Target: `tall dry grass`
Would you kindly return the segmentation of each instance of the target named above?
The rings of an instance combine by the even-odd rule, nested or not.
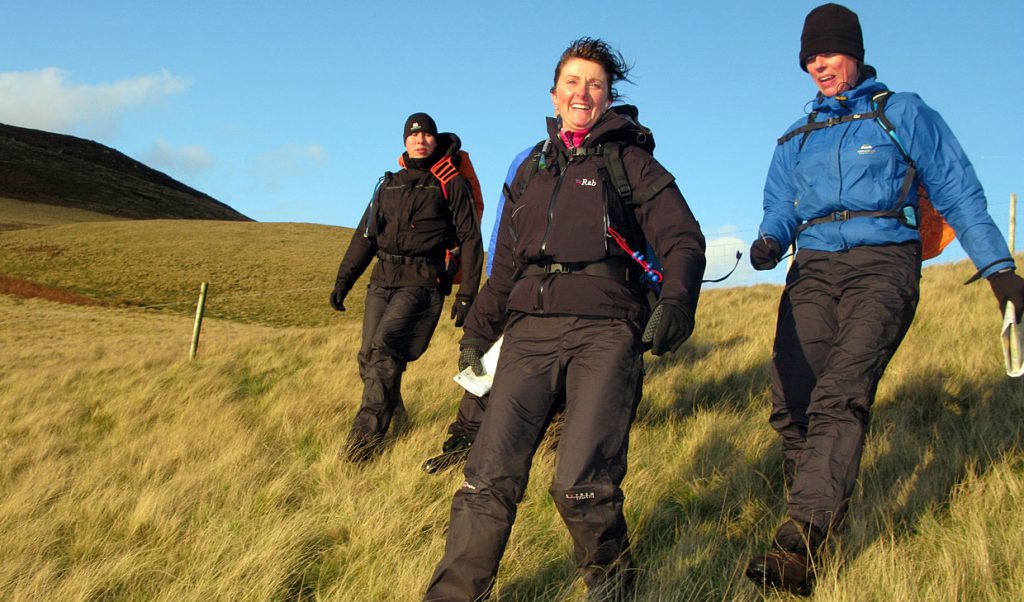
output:
[[[289,296],[287,313],[325,326],[273,326],[221,319],[207,320],[197,361],[187,362],[193,310],[85,307],[0,296],[0,596],[15,600],[153,599],[158,600],[416,600],[442,552],[450,500],[462,477],[456,470],[430,477],[418,469],[423,459],[437,451],[460,395],[450,377],[456,363],[457,333],[445,319],[427,353],[406,374],[403,389],[412,424],[375,462],[362,468],[344,463],[337,457],[361,391],[355,366],[360,312],[333,313],[324,301],[344,240],[328,251],[295,250],[272,235],[301,244],[323,236],[316,226],[249,224],[237,231],[211,222],[207,234],[234,239],[217,247],[238,252],[238,293],[258,293],[276,282],[299,283],[303,260],[329,281],[311,278],[304,286],[322,289],[308,299]],[[985,285],[961,286],[969,266],[958,264],[926,269],[919,316],[881,385],[848,529],[823,573],[815,600],[1024,600],[1024,455],[1021,448],[1024,386],[1003,376],[996,338],[998,315]],[[741,574],[749,556],[763,548],[784,512],[779,444],[768,426],[767,366],[779,287],[710,290],[702,299],[697,333],[675,356],[649,359],[645,395],[632,436],[626,507],[640,576],[638,600],[757,600],[763,596]],[[585,594],[573,571],[571,545],[547,492],[555,458],[539,452],[499,578],[497,600],[577,600]],[[82,254],[115,258],[114,244],[135,254],[148,233],[188,241],[196,223],[126,222],[131,228],[82,224],[0,234],[0,245],[21,252],[41,243],[87,248]],[[22,278],[67,286],[107,268],[64,262],[65,275],[24,253],[25,261],[5,260]],[[167,268],[170,258],[153,256],[151,275],[128,259],[123,269],[147,287],[162,279],[172,288],[193,274]],[[251,277],[250,254],[264,254],[262,277]],[[153,244],[176,261],[186,254],[169,243]],[[123,299],[120,289],[95,287],[109,299]],[[228,273],[231,261],[214,257],[211,264]],[[276,310],[270,303],[252,311],[263,316]]]

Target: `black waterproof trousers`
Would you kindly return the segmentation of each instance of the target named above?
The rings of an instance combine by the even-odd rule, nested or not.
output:
[[[912,244],[856,247],[845,252],[800,250],[789,273],[780,304],[772,366],[773,405],[770,423],[781,436],[787,474],[792,477],[788,506],[789,518],[812,524],[826,533],[841,526],[856,481],[871,408],[882,374],[912,323],[919,297],[920,245]]]
[[[461,436],[471,441],[475,440],[488,403],[489,394],[478,396],[465,391],[458,408],[456,419],[448,428],[448,433],[452,436]]]
[[[527,481],[534,453],[542,439],[550,411],[564,390],[566,401],[565,419],[556,459],[555,476],[549,490],[574,542],[575,559],[589,587],[600,581],[608,569],[628,554],[628,540],[620,484],[625,475],[629,432],[642,391],[642,351],[637,330],[632,324],[618,319],[563,316],[540,316],[512,313],[506,329],[494,385],[480,430],[466,462],[464,483],[454,497],[445,552],[428,586],[425,601],[472,601],[487,593],[493,584]]]
[[[463,436],[471,442],[475,440],[489,400],[489,393],[482,396],[478,396],[466,391],[460,401],[455,421],[449,425],[448,432],[450,436]],[[553,418],[565,410],[564,394],[557,401],[552,409],[551,417]]]
[[[364,384],[361,404],[351,428],[369,435],[382,435],[386,433],[396,412],[404,411],[400,388],[402,375],[408,362],[418,359],[426,349],[438,322],[443,304],[443,297],[435,287],[410,287],[386,288],[371,284],[367,289],[363,322],[362,344],[358,356],[359,371]]]

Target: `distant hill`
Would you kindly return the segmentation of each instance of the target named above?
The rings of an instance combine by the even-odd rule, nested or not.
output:
[[[25,201],[81,209],[124,218],[141,219],[167,218],[253,221],[229,206],[107,146],[77,137],[0,124],[0,196]]]

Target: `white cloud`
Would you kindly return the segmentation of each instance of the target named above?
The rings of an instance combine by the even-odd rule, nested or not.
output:
[[[69,81],[69,73],[53,66],[38,71],[8,72],[0,73],[0,121],[8,124],[63,133],[73,133],[77,128],[86,127],[112,135],[123,115],[128,111],[154,102],[166,96],[183,92],[188,86],[188,81],[163,70],[156,74],[138,76],[100,84],[80,84]]]
[[[717,279],[723,277],[736,266],[735,272],[728,278],[717,286],[727,287],[748,284],[747,280],[753,275],[747,257],[748,243],[735,236],[723,236],[715,238],[709,238],[706,242],[706,254],[707,264],[705,272],[705,279]],[[737,265],[736,251],[742,252],[743,256]]]
[[[269,189],[276,192],[280,190],[281,180],[286,177],[293,177],[302,175],[311,164],[321,164],[327,160],[327,156],[321,144],[304,144],[290,143],[255,158],[255,168],[257,177]]]
[[[144,162],[153,167],[161,169],[190,174],[212,167],[218,163],[205,147],[197,146],[186,146],[175,148],[162,138],[156,140],[152,148],[147,154]]]

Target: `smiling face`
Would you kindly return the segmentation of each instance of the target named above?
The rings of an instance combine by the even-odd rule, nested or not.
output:
[[[857,61],[853,57],[839,53],[822,53],[808,57],[805,64],[808,72],[817,87],[823,96],[831,97],[851,89],[856,85],[859,67]]]
[[[557,113],[562,119],[562,128],[573,131],[589,130],[599,119],[611,104],[609,79],[604,69],[599,63],[574,57],[564,63],[551,96]]]
[[[434,135],[423,131],[410,134],[405,141],[406,150],[410,158],[415,159],[421,159],[429,157],[437,147],[437,142]]]

